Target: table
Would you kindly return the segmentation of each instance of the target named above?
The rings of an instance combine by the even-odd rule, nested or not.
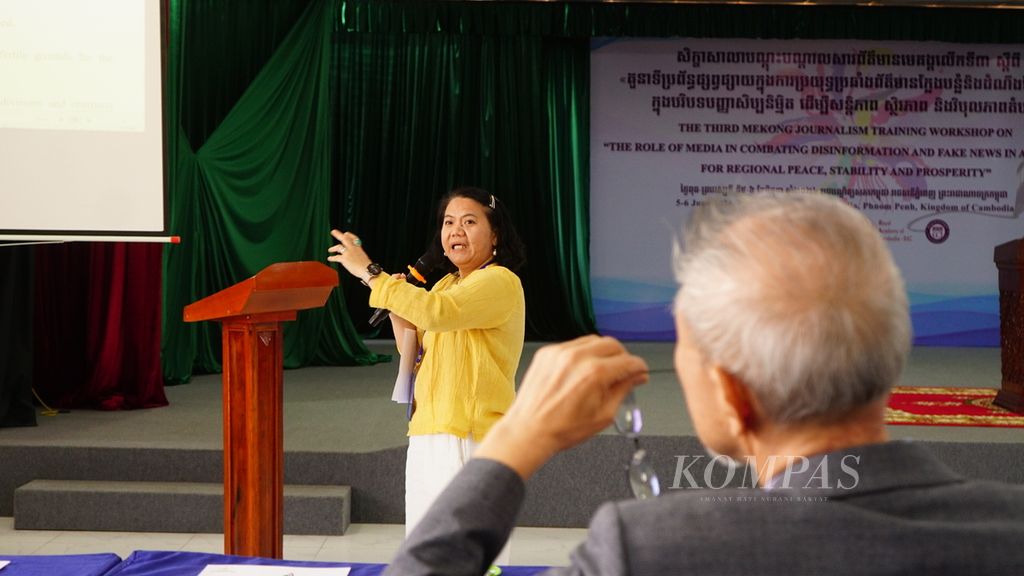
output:
[[[63,555],[0,555],[0,559],[11,562],[0,571],[1,576],[103,576],[123,561],[118,555],[111,553],[101,554]]]
[[[245,564],[308,567],[351,567],[350,576],[377,576],[383,572],[385,564],[344,563],[332,562],[294,561],[265,558],[191,552],[156,551],[135,551],[121,563],[105,574],[105,576],[196,576],[209,564]],[[531,576],[548,568],[537,566],[531,567],[517,566],[503,568],[502,576]],[[9,576],[1,571],[1,576]]]

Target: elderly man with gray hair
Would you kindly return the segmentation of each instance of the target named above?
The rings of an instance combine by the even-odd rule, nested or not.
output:
[[[630,574],[1009,574],[1024,567],[1024,487],[969,480],[956,474],[914,443],[889,441],[884,422],[886,395],[900,375],[911,341],[907,299],[901,277],[879,233],[863,215],[836,198],[811,192],[777,193],[738,197],[699,208],[685,234],[685,251],[677,255],[676,341],[675,366],[698,437],[708,450],[752,465],[763,491],[751,499],[751,489],[708,493],[694,489],[652,500],[607,503],[596,512],[586,540],[572,553],[569,567],[551,569],[553,574],[621,575]],[[646,364],[613,339],[590,336],[539,350],[523,379],[518,399],[399,551],[387,574],[481,575],[509,537],[530,476],[554,455],[591,437],[610,424],[623,397],[648,378]]]

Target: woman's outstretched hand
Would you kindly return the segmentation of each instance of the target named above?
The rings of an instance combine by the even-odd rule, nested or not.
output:
[[[328,261],[339,263],[351,274],[361,280],[366,281],[369,276],[367,268],[372,261],[363,249],[361,240],[354,234],[350,232],[344,232],[334,229],[330,234],[339,242],[327,250],[333,255],[327,257]]]

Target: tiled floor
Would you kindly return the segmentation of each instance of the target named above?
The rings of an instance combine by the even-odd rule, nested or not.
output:
[[[21,555],[49,555],[103,553],[110,552],[124,558],[136,550],[166,550],[217,553],[223,553],[223,534],[207,534],[49,531],[14,530],[12,517],[0,517],[0,554]],[[373,563],[387,563],[397,549],[404,535],[404,526],[387,524],[352,524],[345,536],[284,536],[284,559],[296,560]],[[511,540],[510,557],[512,565],[563,565],[567,563],[569,552],[585,537],[586,529],[522,528],[515,529]]]

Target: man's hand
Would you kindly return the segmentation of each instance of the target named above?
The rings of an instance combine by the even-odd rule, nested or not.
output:
[[[507,414],[494,426],[476,451],[475,456],[499,461],[511,467],[525,480],[557,453],[580,443],[601,431],[611,423],[621,401],[632,388],[648,381],[648,367],[642,359],[631,354],[616,339],[591,335],[538,350],[524,377],[516,400]]]

